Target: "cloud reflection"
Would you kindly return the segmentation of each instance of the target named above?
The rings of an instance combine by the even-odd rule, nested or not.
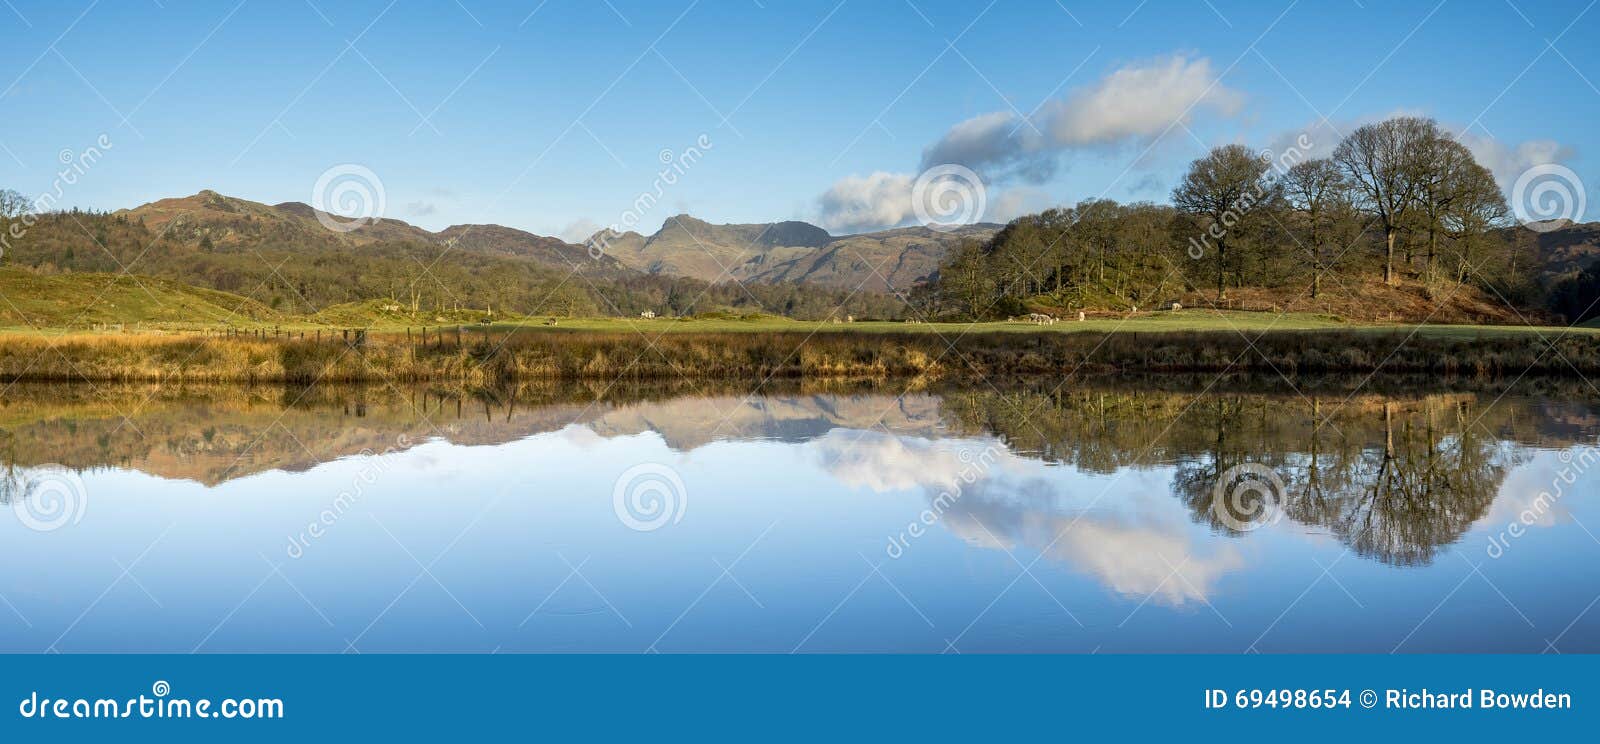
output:
[[[1094,578],[1112,592],[1175,606],[1209,599],[1222,577],[1244,566],[1243,557],[1231,543],[1207,548],[1208,536],[1193,526],[1183,510],[1162,494],[1119,499],[1115,509],[1091,504],[1096,489],[1076,493],[1040,472],[1047,466],[1037,460],[1018,456],[993,439],[933,440],[878,432],[837,429],[808,443],[819,465],[843,485],[880,493],[919,491],[940,516],[938,526],[974,547],[1015,552],[1025,565],[1041,550],[1047,559]],[[993,447],[1000,452],[994,463],[949,497],[978,453]]]

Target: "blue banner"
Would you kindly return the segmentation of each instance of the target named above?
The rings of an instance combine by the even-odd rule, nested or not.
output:
[[[5,662],[0,733],[9,741],[123,738],[259,740],[293,736],[440,737],[499,735],[554,739],[680,736],[702,739],[953,739],[982,742],[1010,735],[1151,737],[1205,734],[1321,740],[1363,735],[1523,735],[1534,725],[1541,732],[1594,730],[1598,664],[1588,656],[811,656],[259,655],[9,656]]]

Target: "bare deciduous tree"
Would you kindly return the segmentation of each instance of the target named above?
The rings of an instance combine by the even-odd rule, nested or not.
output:
[[[1348,216],[1349,187],[1344,175],[1336,164],[1326,158],[1300,162],[1290,168],[1283,180],[1285,201],[1292,213],[1294,226],[1302,233],[1301,246],[1311,263],[1312,279],[1310,296],[1315,300],[1320,294],[1322,276],[1343,246],[1333,244],[1335,222]]]
[[[1252,214],[1256,207],[1273,196],[1271,188],[1262,181],[1269,165],[1244,146],[1235,144],[1216,148],[1205,156],[1193,162],[1172,195],[1174,205],[1179,209],[1209,221],[1208,230],[1217,247],[1217,291],[1219,300],[1226,300],[1227,248],[1234,233],[1244,231],[1255,218]]]
[[[1384,282],[1395,283],[1393,256],[1397,234],[1418,203],[1427,158],[1433,149],[1432,142],[1445,137],[1433,120],[1416,117],[1398,117],[1361,127],[1344,138],[1331,156],[1355,187],[1364,206],[1378,217],[1384,232]]]

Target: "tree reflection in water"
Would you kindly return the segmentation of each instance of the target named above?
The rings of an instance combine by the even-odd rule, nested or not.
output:
[[[1236,520],[1222,520],[1214,508],[1219,480],[1234,467],[1249,463],[1265,465],[1281,480],[1283,493],[1274,495],[1284,516],[1306,526],[1324,529],[1360,556],[1399,566],[1428,565],[1441,547],[1454,543],[1489,510],[1509,470],[1526,459],[1526,446],[1570,443],[1538,434],[1541,411],[1529,401],[1472,393],[1447,393],[1402,397],[1377,395],[1299,396],[1292,394],[1246,394],[1083,391],[1051,394],[981,393],[947,396],[947,405],[967,426],[992,430],[1018,450],[1092,471],[1173,465],[1172,491],[1196,520],[1223,534],[1239,534]]]
[[[19,485],[14,469],[57,462],[74,469],[115,466],[212,485],[267,469],[294,471],[365,450],[380,451],[404,435],[416,443],[438,436],[465,445],[501,443],[578,423],[604,436],[654,429],[675,448],[691,449],[715,438],[757,438],[801,442],[821,440],[832,430],[880,431],[895,437],[994,436],[1016,457],[1065,464],[1091,475],[1172,467],[1170,489],[1195,521],[1225,535],[1239,532],[1212,509],[1219,477],[1246,462],[1267,467],[1283,484],[1280,507],[1287,518],[1335,537],[1361,556],[1400,566],[1425,565],[1487,513],[1508,473],[1532,448],[1592,440],[1598,415],[1581,390],[1384,393],[1312,386],[1303,394],[1277,386],[1187,384],[1178,378],[1063,385],[1045,379],[903,394],[903,386],[803,382],[765,387],[757,396],[735,382],[608,387],[551,383],[488,393],[327,387],[313,389],[116,387],[112,396],[146,402],[127,419],[98,392],[79,386],[19,387],[0,404],[0,500],[15,500]],[[979,483],[946,526],[971,541],[1049,545],[1081,507],[1040,484],[1004,490]],[[1147,531],[1151,526],[1123,521],[1116,530]],[[1164,541],[1174,536],[1169,525],[1160,525]]]

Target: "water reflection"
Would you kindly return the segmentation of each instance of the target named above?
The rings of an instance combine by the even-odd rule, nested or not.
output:
[[[232,640],[234,649],[335,650],[369,643],[379,621],[359,620],[416,566],[372,559],[364,549],[427,542],[469,566],[413,615],[379,617],[398,626],[375,650],[631,650],[825,650],[1394,650],[1539,650],[1559,634],[1563,650],[1596,650],[1600,624],[1577,614],[1600,591],[1599,546],[1582,526],[1596,481],[1579,471],[1558,499],[1543,498],[1564,462],[1553,454],[1593,445],[1600,411],[1582,387],[1388,392],[1338,380],[1298,392],[1248,380],[1163,380],[1059,385],[1035,380],[972,388],[788,385],[752,393],[740,384],[620,388],[559,384],[468,395],[439,389],[15,386],[0,403],[0,500],[19,508],[39,499],[36,475],[56,463],[77,474],[93,502],[83,526],[30,537],[8,523],[1,549],[20,566],[24,550],[62,557],[41,575],[0,581],[23,625],[4,647],[38,651],[77,636],[104,650],[164,648],[151,638],[98,636],[75,625],[50,645],[53,587],[92,598],[95,584],[73,568],[97,537],[156,531],[122,495],[138,493],[173,523],[233,532],[234,542],[195,538],[169,546],[182,560],[225,564],[235,551],[283,564],[286,526],[317,571],[293,592],[316,610],[310,623],[265,624]],[[645,537],[620,533],[607,519],[616,474],[643,462],[669,469],[687,493],[683,526]],[[1242,524],[1218,506],[1219,480],[1242,464],[1270,472],[1277,522]],[[1478,574],[1504,611],[1493,617],[1440,603]],[[1483,568],[1489,543],[1512,522],[1543,532]],[[171,565],[159,576],[194,608],[227,604],[220,594],[182,585],[185,570]],[[589,580],[580,556],[601,553],[624,564],[605,593]],[[427,624],[459,607],[475,625],[461,638],[440,639]],[[531,570],[508,557],[541,543],[561,564]],[[599,614],[622,621],[609,629],[539,627]],[[1308,595],[1321,616],[1306,629],[1283,624]],[[539,602],[521,586],[483,579],[532,572],[527,582],[553,591]],[[1349,554],[1335,596],[1312,591]],[[752,606],[730,608],[713,581],[728,581]],[[360,514],[368,519],[324,525],[326,548],[303,526]],[[570,606],[562,594],[587,583],[594,594]],[[741,582],[729,562],[762,562]],[[880,577],[888,595],[860,597]],[[1313,628],[1329,623],[1344,635],[1319,637]],[[194,611],[195,630],[216,619]]]

